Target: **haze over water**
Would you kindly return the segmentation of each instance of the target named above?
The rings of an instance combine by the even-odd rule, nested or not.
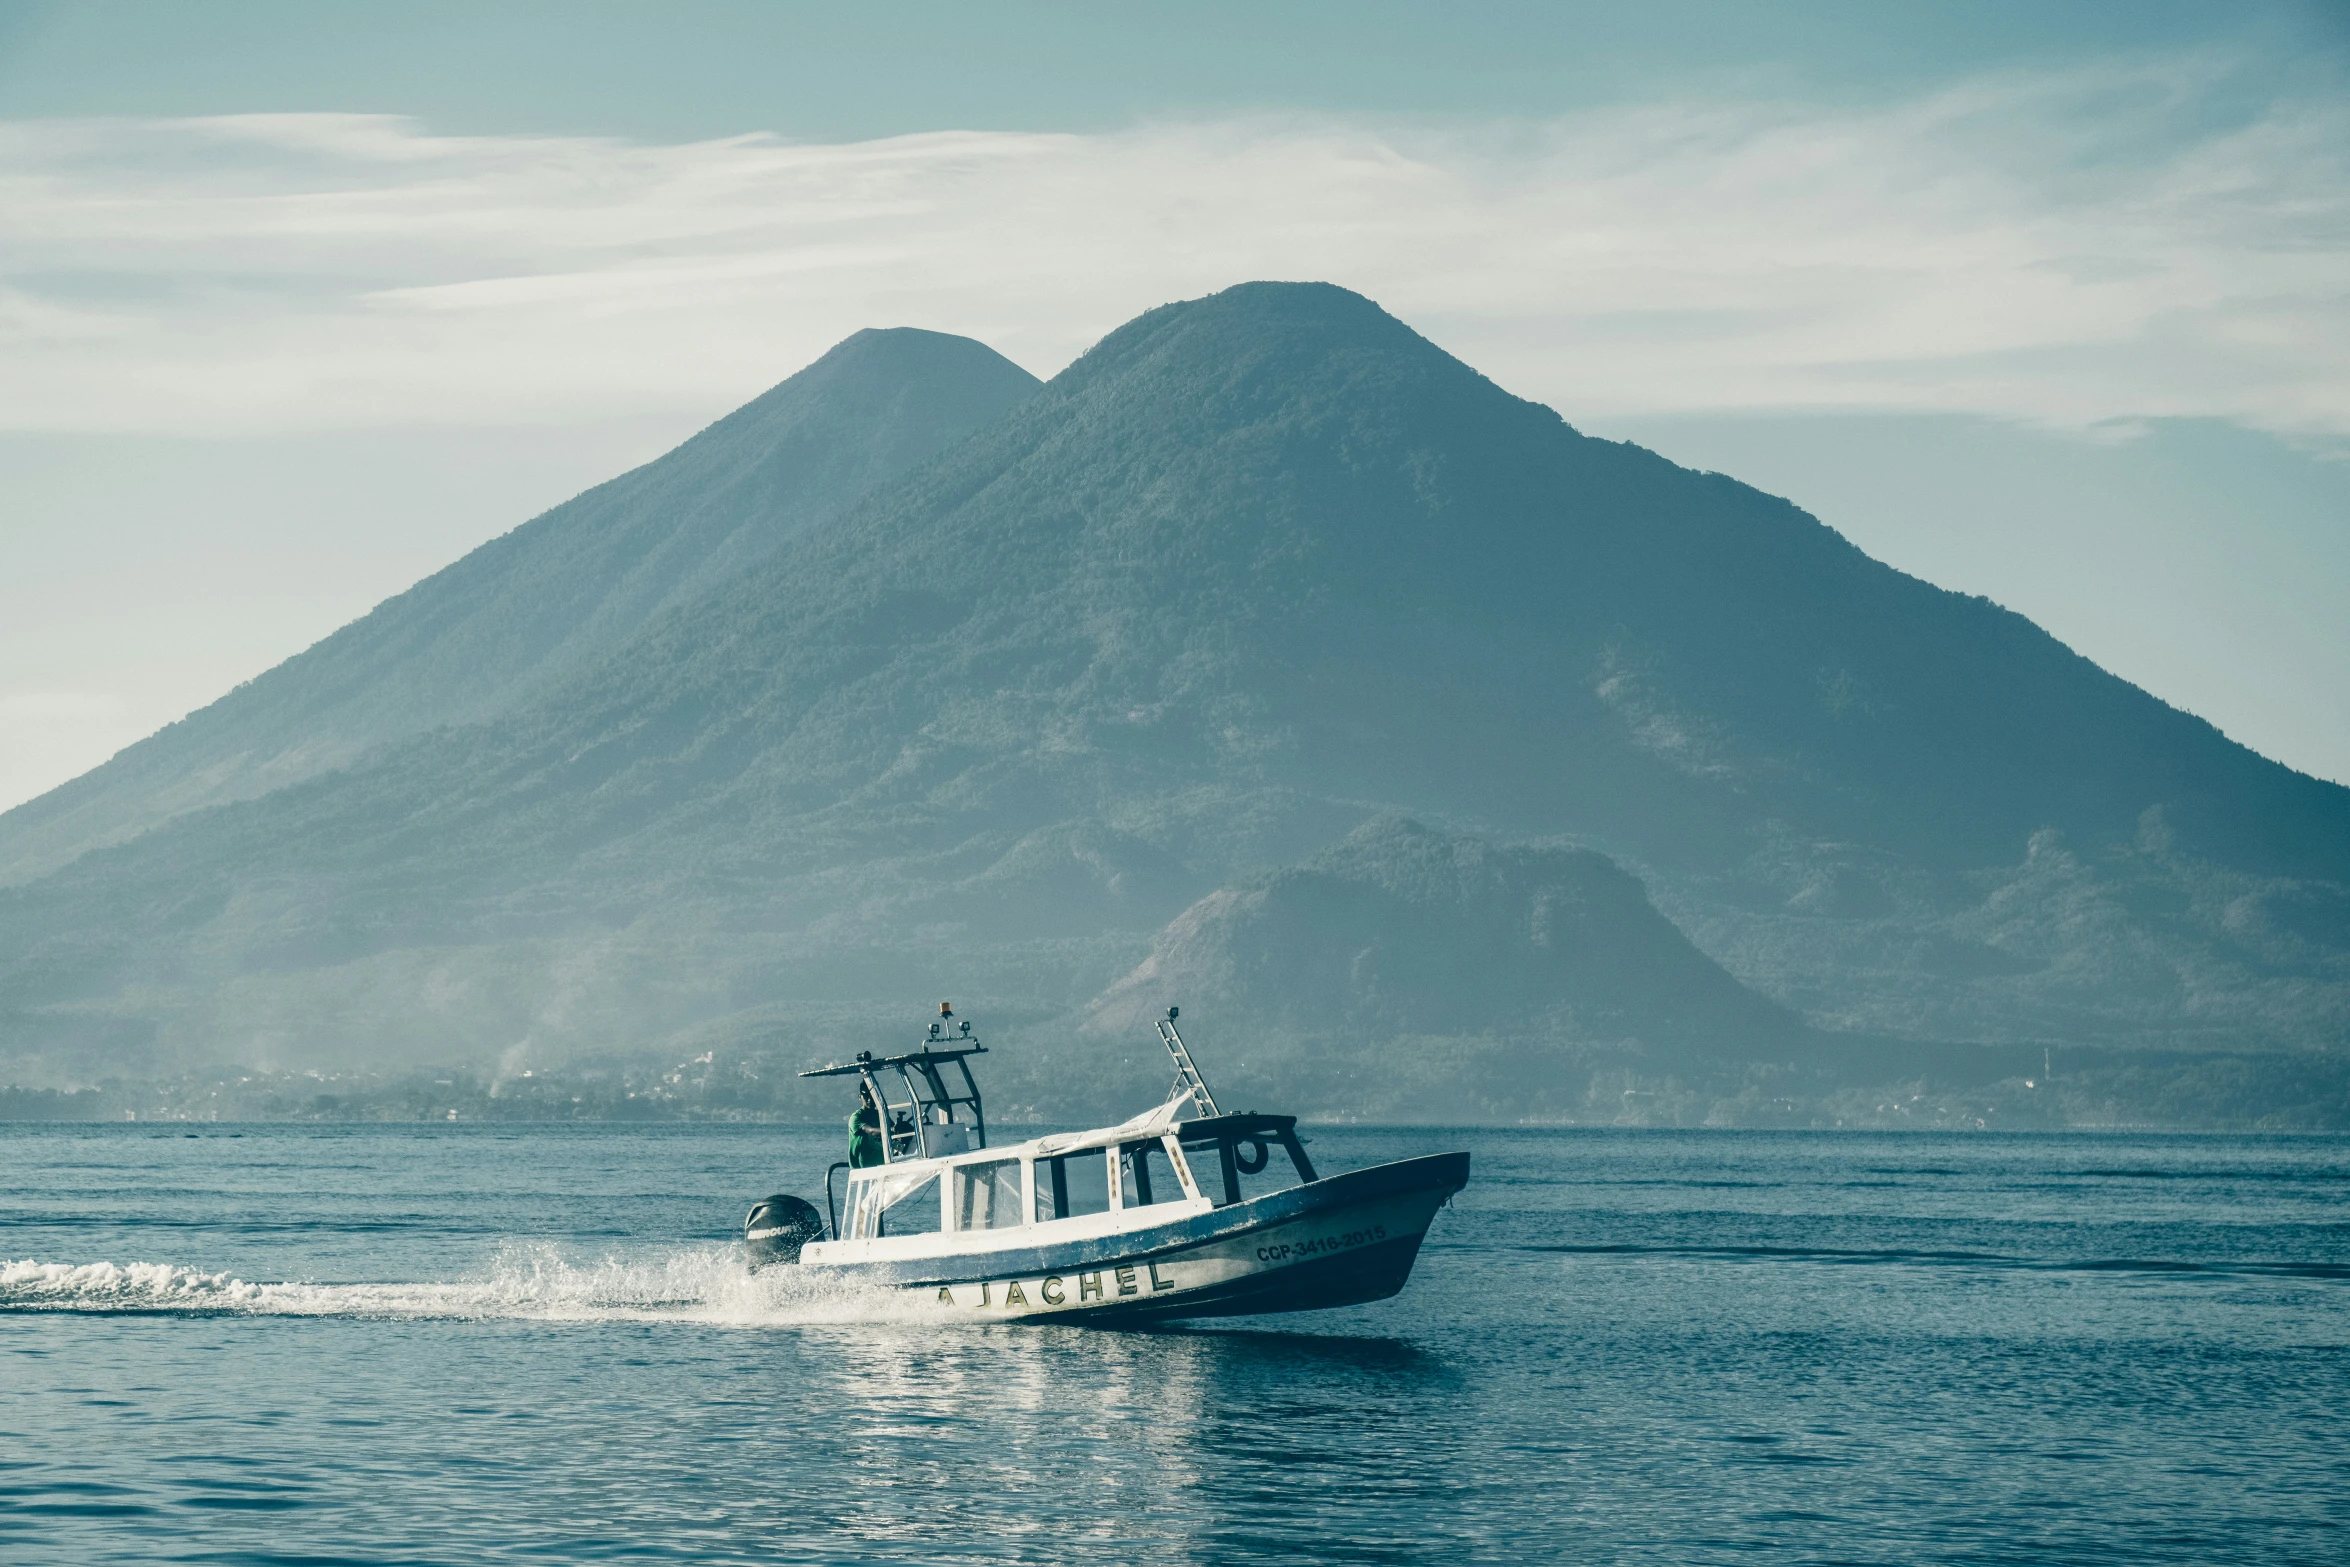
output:
[[[1348,1311],[1144,1333],[943,1323],[884,1299],[809,1291],[786,1270],[749,1278],[732,1235],[751,1196],[813,1186],[837,1139],[831,1128],[57,1126],[0,1128],[0,1556],[14,1562],[942,1561],[1500,1561],[2338,1562],[2345,1553],[2350,1474],[2338,1413],[2350,1400],[2350,1138],[1316,1130],[1315,1159],[1333,1170],[1464,1145],[1477,1167],[1398,1300]]]

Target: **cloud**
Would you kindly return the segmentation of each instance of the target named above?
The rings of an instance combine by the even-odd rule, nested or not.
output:
[[[2247,111],[2222,65],[2195,61],[1973,80],[1916,100],[1861,109],[1778,103],[1654,103],[1535,123],[1473,125],[1259,117],[1146,125],[1106,136],[943,133],[844,145],[799,145],[760,135],[675,146],[592,138],[440,136],[402,119],[348,114],[16,123],[0,126],[0,429],[232,434],[392,424],[549,422],[722,407],[768,385],[860,325],[915,324],[974,334],[1047,374],[1139,309],[1257,277],[1328,278],[1368,293],[1472,363],[1576,419],[1791,408],[1962,412],[2076,428],[2163,417],[2216,417],[2300,438],[2350,437],[2350,95],[2267,101]]]

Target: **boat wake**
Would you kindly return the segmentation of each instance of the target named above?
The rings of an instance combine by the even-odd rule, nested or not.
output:
[[[675,1321],[751,1328],[934,1318],[893,1290],[856,1288],[784,1267],[748,1272],[738,1246],[703,1246],[641,1256],[580,1259],[549,1243],[514,1243],[500,1251],[481,1275],[444,1282],[260,1282],[163,1263],[60,1263],[29,1260],[0,1262],[0,1313],[59,1312],[156,1315],[622,1322]]]

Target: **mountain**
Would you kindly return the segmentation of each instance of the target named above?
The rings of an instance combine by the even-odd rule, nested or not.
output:
[[[342,771],[175,821],[0,895],[0,1030],[20,1060],[514,1058],[772,1043],[942,994],[1041,1031],[1061,1072],[1086,1059],[1080,1020],[1198,899],[1314,857],[1391,812],[1515,853],[1591,849],[1614,859],[1706,956],[1824,1038],[2339,1056],[2350,1041],[2350,791],[2291,772],[2088,663],[2020,617],[1881,565],[1784,500],[1576,431],[1551,410],[1509,395],[1360,297],[1322,284],[1253,284],[1146,313],[969,437],[779,542],[767,560],[668,606],[477,723],[410,735]],[[1425,1005],[1384,1022],[1460,1036],[1485,1026],[1470,998],[1423,975]],[[1328,910],[1330,951],[1360,933],[1354,905]]]
[[[1640,881],[1594,850],[1494,845],[1385,815],[1299,864],[1260,874],[1201,898],[1161,930],[1148,957],[1087,1008],[1083,1031],[1104,1041],[1147,1037],[1172,1005],[1227,1027],[1214,1081],[1229,1097],[1291,1103],[1303,1092],[1306,1109],[1424,1119],[1433,1111],[1477,1119],[1514,1118],[1538,1094],[1556,1111],[1579,1099],[1593,1066],[1604,1060],[1690,1075],[1808,1052],[1796,1019],[1734,980],[1653,908]],[[1379,1041],[1383,1073],[1366,1073],[1349,1059],[1362,1041]],[[1233,1040],[1228,1020],[1247,1020]]]
[[[259,795],[346,764],[379,745],[429,728],[479,721],[614,646],[656,613],[742,575],[790,537],[1002,414],[1040,385],[1034,377],[978,342],[918,329],[861,330],[811,365],[661,458],[598,487],[487,544],[282,665],[47,795],[0,815],[0,882],[27,879],[191,809]]]
[[[1595,850],[1491,845],[1392,816],[1377,818],[1300,864],[1261,874],[1198,900],[1160,932],[1148,957],[1088,1008],[1087,1027],[1108,1034],[1146,1033],[1168,1006],[1189,1002],[1195,1012],[1249,1017],[1254,1032],[1341,1037],[1511,1031],[1603,1044],[1638,1042],[1690,1058],[1742,1061],[1797,1034],[1794,1018],[1739,984],[1652,907],[1641,883]]]

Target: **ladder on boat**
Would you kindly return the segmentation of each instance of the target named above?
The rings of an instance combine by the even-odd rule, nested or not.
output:
[[[1165,1017],[1156,1023],[1158,1034],[1174,1060],[1176,1071],[1175,1087],[1179,1094],[1187,1092],[1208,1116],[1213,1117],[1221,1113],[1175,1026],[1179,1008],[1171,1006]]]

